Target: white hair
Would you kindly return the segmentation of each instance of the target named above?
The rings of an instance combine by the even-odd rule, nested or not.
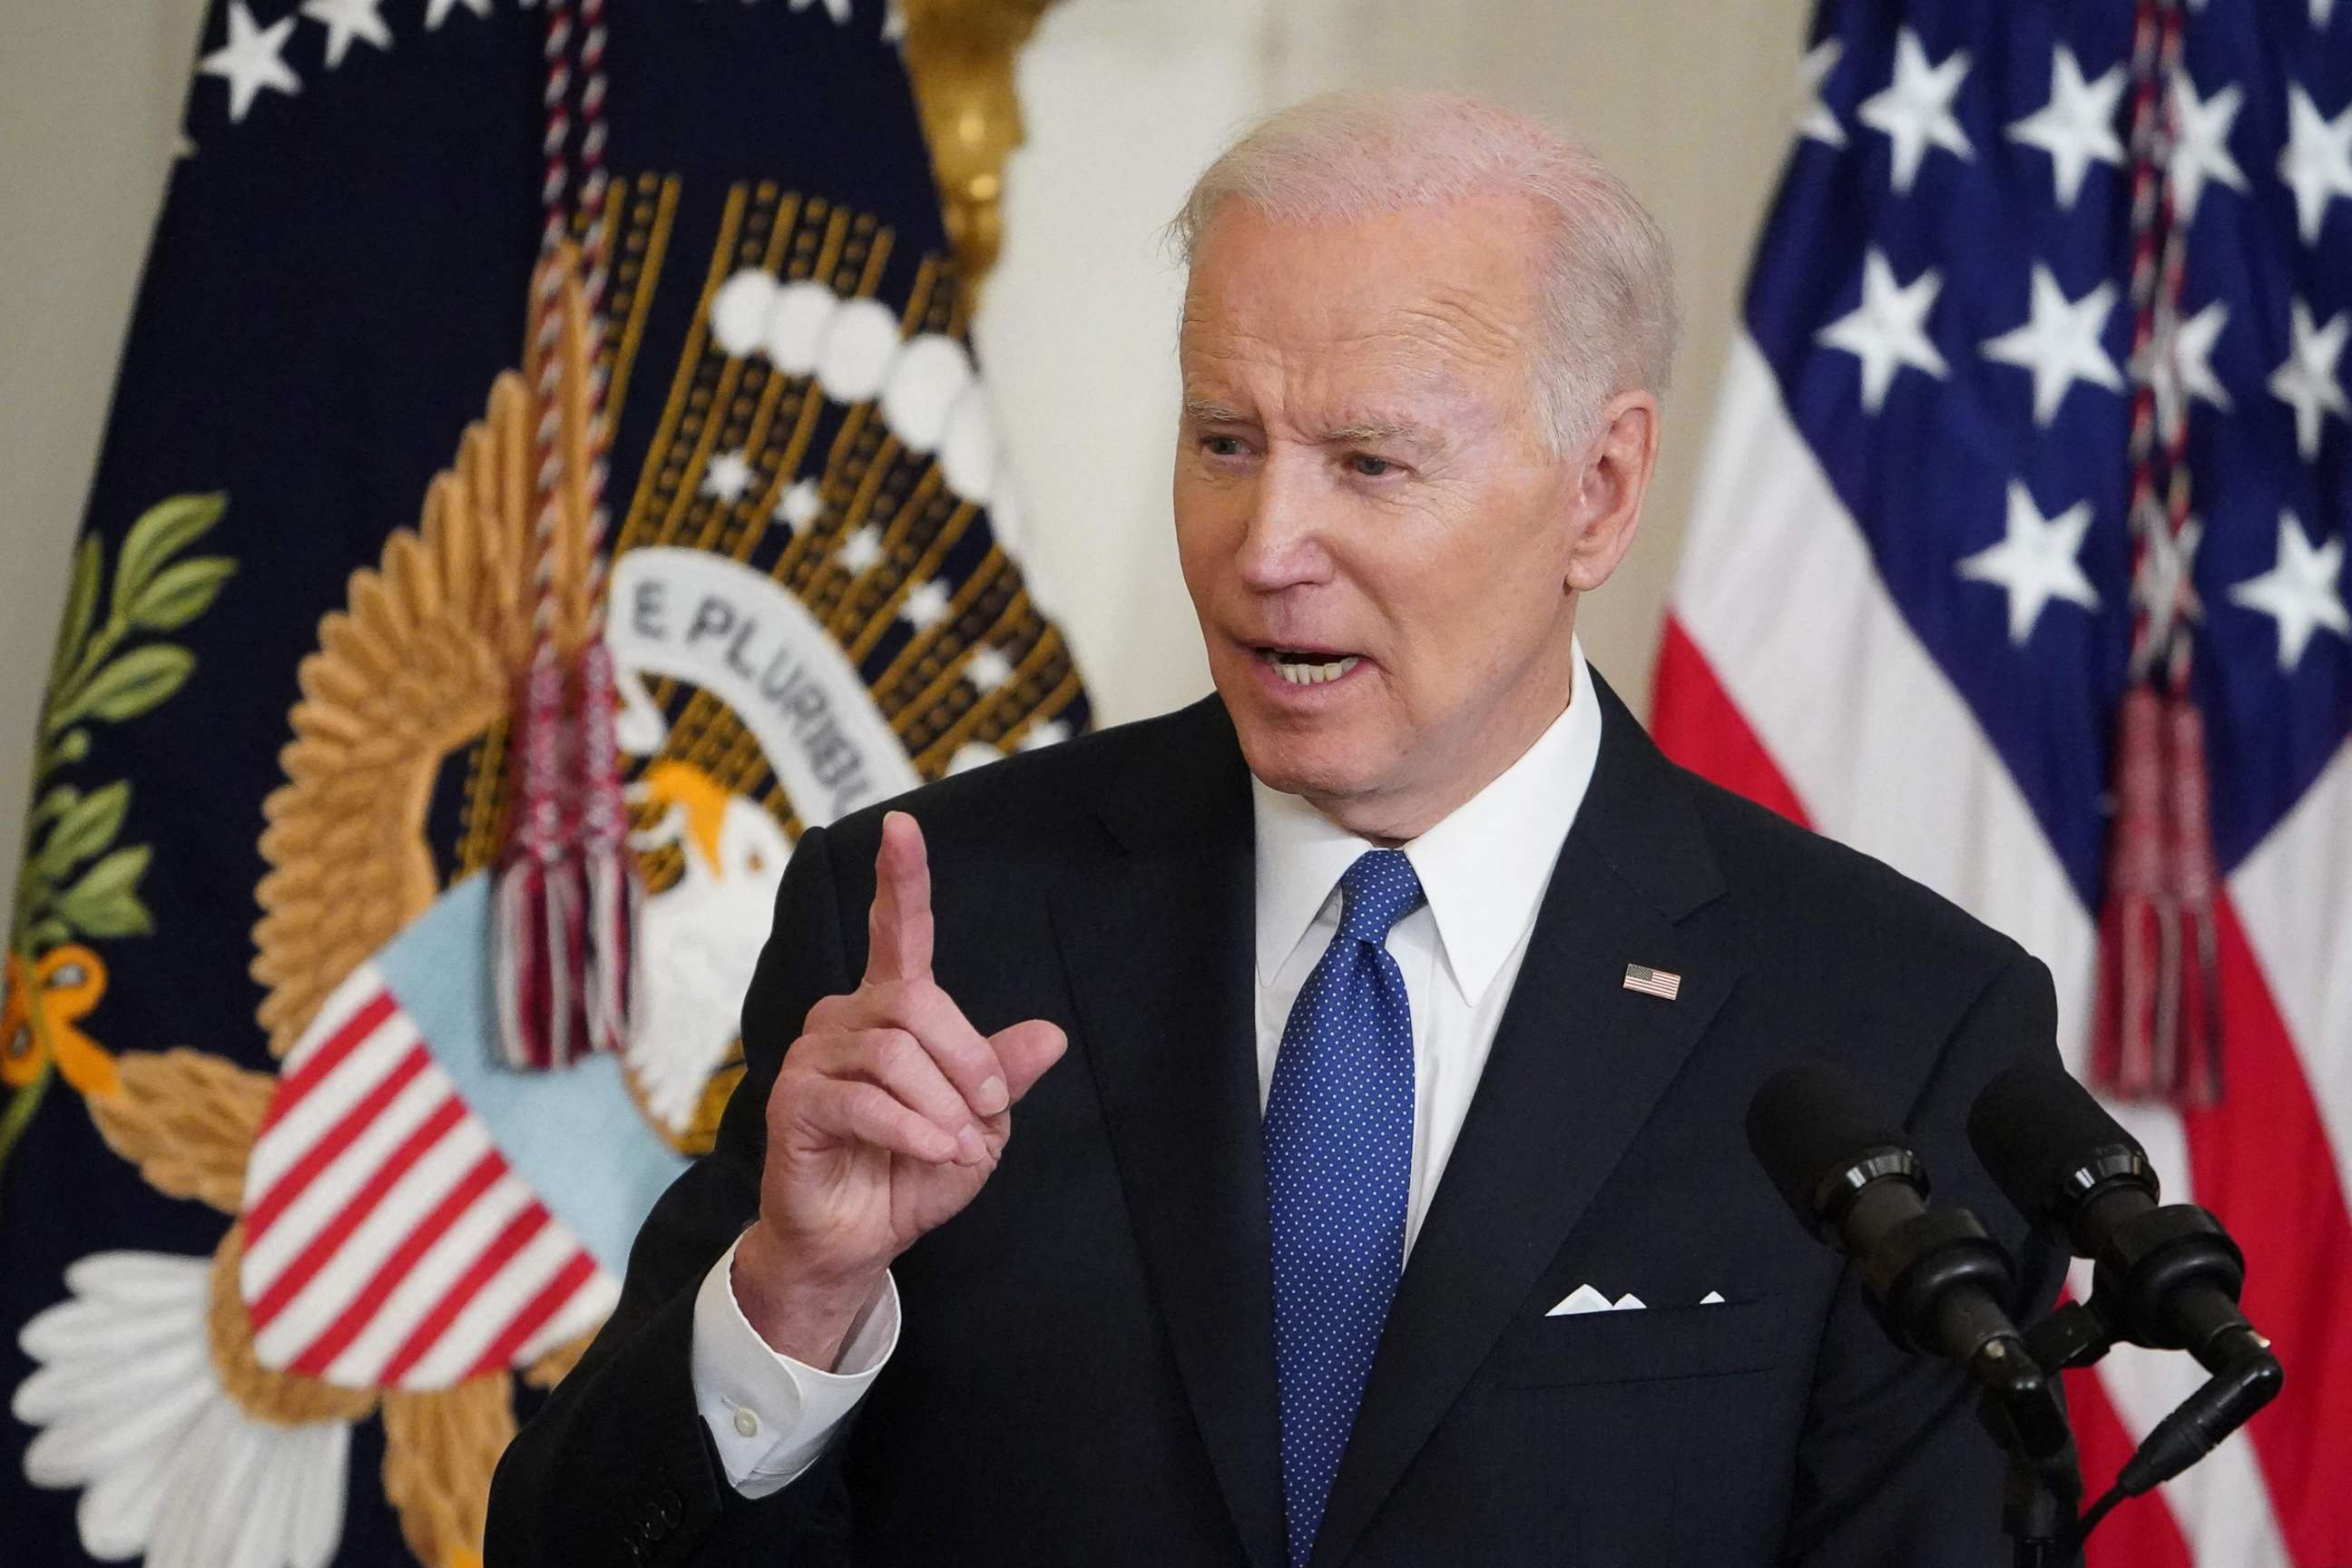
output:
[[[1433,205],[1490,192],[1522,193],[1549,218],[1548,241],[1537,262],[1543,342],[1532,346],[1538,409],[1560,453],[1587,439],[1604,404],[1624,391],[1665,391],[1678,331],[1670,252],[1662,230],[1627,187],[1579,142],[1546,122],[1468,96],[1437,91],[1348,90],[1320,96],[1276,112],[1247,132],[1202,173],[1169,230],[1178,253],[1189,268],[1218,207],[1234,199],[1283,222],[1349,221],[1379,213]]]

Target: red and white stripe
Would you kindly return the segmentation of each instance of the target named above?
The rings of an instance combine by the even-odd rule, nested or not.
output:
[[[1624,988],[1672,1001],[1678,997],[1681,976],[1676,973],[1657,971],[1642,965],[1628,965],[1623,981]]]
[[[617,1285],[510,1168],[370,963],[340,985],[287,1058],[247,1169],[240,1285],[261,1364],[350,1386],[436,1388],[530,1358],[602,1321],[617,1298]]]
[[[1963,700],[1906,624],[1875,570],[1864,537],[1788,415],[1764,356],[1744,334],[1735,344],[1659,658],[1653,731],[1686,765],[1901,868],[2014,937],[2052,967],[2061,1003],[2061,1046],[2077,1071],[2084,1065],[2095,982],[2096,929],[2011,779]],[[2093,1539],[2094,1568],[2320,1568],[2352,1563],[2352,1490],[2340,1483],[2352,1436],[2352,1237],[2346,1195],[2352,1163],[2352,748],[2346,749],[2263,845],[2230,876],[2217,908],[2229,1072],[2228,1099],[2213,1111],[2118,1110],[2158,1165],[2169,1196],[2220,1211],[2249,1253],[2248,1315],[2276,1340],[2289,1373],[2277,1405],[2155,1500],[2126,1504]],[[2187,1358],[2122,1351],[2073,1386],[2089,1487],[2102,1491],[2137,1440],[2201,1379]]]

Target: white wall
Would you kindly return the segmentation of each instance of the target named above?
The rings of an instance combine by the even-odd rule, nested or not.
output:
[[[204,0],[0,0],[0,879],[13,888],[41,690],[64,595],[68,552],[91,474],[133,290],[171,158]]]
[[[1630,181],[1660,218],[1675,247],[1690,331],[1665,420],[1665,448],[1641,542],[1615,581],[1580,609],[1587,650],[1638,710],[1645,711],[1658,626],[1750,244],[1787,146],[1796,104],[1795,65],[1811,0],[1064,0],[1032,40],[1021,74],[1031,139],[1008,174],[1008,247],[982,300],[977,333],[1030,505],[1032,551],[1109,721],[1157,711],[1205,691],[1208,680],[1176,572],[1166,496],[1176,399],[1173,344],[1181,284],[1155,240],[1200,166],[1251,116],[1315,90],[1351,83],[1422,83],[1465,88],[1568,122]]]
[[[1157,239],[1193,174],[1248,117],[1310,91],[1351,82],[1423,81],[1465,87],[1569,120],[1652,204],[1676,246],[1692,331],[1666,423],[1667,446],[1643,538],[1617,581],[1583,607],[1586,646],[1621,689],[1643,707],[1659,616],[1747,251],[1789,136],[1798,44],[1810,0],[1066,0],[1043,22],[1021,68],[1030,140],[1008,174],[1008,240],[976,328],[1026,497],[1027,561],[1070,635],[1106,721],[1158,711],[1207,689],[1205,671],[1175,569],[1166,497],[1175,401],[1172,342],[1180,284]],[[168,162],[202,0],[0,0],[0,876],[13,878],[39,687],[132,290]]]

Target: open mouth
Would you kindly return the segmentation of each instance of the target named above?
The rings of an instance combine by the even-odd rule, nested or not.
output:
[[[1260,647],[1255,652],[1284,681],[1296,686],[1312,686],[1336,680],[1345,676],[1360,662],[1360,656],[1337,654],[1326,651]]]

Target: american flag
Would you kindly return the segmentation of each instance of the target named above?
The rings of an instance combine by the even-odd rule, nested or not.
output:
[[[2290,1369],[2278,1405],[2155,1500],[2126,1506],[2093,1540],[2095,1566],[2229,1568],[2352,1563],[2352,636],[2346,569],[2352,417],[2340,363],[2352,327],[2352,5],[2331,0],[1830,1],[1818,13],[1794,149],[1758,253],[1660,657],[1654,729],[1678,759],[1932,884],[2050,963],[2070,1065],[2110,1083],[2134,1076],[2100,986],[2153,1011],[2156,1065],[2119,1110],[2179,1198],[2219,1210],[2252,1258],[2244,1304]],[[2089,1486],[2103,1490],[2134,1442],[2202,1379],[2188,1358],[2120,1352],[2071,1389]],[[2132,949],[2129,899],[2143,870],[2161,885],[2163,948]],[[2219,1101],[2196,1072],[2208,1026],[2219,1047]]]
[[[1623,982],[1624,988],[1661,997],[1671,1001],[1678,996],[1681,976],[1676,973],[1656,970],[1643,965],[1629,963],[1626,967]]]

